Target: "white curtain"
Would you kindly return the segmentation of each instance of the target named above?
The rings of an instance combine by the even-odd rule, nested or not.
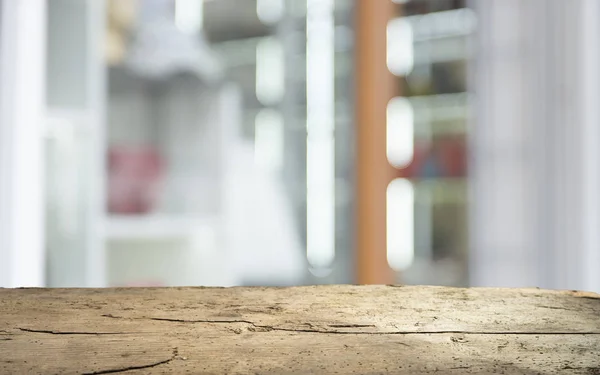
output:
[[[471,141],[471,281],[473,285],[502,286],[533,286],[600,291],[600,147],[599,111],[600,99],[599,53],[600,43],[600,3],[596,0],[488,0],[471,2],[478,13],[478,32],[474,40],[476,55],[471,82],[476,99]]]

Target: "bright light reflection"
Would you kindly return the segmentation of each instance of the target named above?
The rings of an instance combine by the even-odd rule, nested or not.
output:
[[[183,32],[191,34],[195,34],[199,33],[203,25],[203,0],[175,0],[175,22],[177,27]]]
[[[281,20],[284,12],[284,0],[257,0],[256,8],[256,12],[259,19],[262,23],[267,24],[272,24],[276,23]]]
[[[398,272],[406,269],[414,262],[414,189],[413,185],[409,180],[400,178],[394,180],[388,185],[387,192],[387,260],[390,267]]]
[[[278,103],[282,99],[284,94],[285,85],[284,57],[283,48],[279,40],[273,37],[268,37],[263,39],[257,44],[256,51],[256,95],[258,100],[264,105],[270,105]]]
[[[414,113],[412,105],[408,99],[400,97],[395,97],[388,103],[387,112],[386,139],[387,157],[390,164],[397,168],[401,168],[406,166],[412,161],[414,152]]]
[[[272,109],[264,108],[259,111],[255,118],[255,163],[260,167],[270,172],[276,172],[280,171],[283,165],[283,145],[284,141],[283,136],[283,119],[281,114],[277,111]]]
[[[324,269],[331,265],[335,257],[335,155],[334,126],[335,121],[334,102],[334,5],[333,0],[308,0],[307,4],[306,45],[307,107],[307,248],[307,259],[312,269]]]
[[[410,22],[403,18],[398,18],[390,21],[387,26],[387,66],[390,72],[398,76],[406,76],[412,71],[414,64],[413,29]]]

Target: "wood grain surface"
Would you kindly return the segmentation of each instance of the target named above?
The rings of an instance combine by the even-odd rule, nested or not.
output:
[[[487,374],[600,374],[600,296],[592,293],[530,289],[464,289],[439,287],[363,286],[313,286],[286,288],[128,288],[106,289],[0,289],[0,374],[103,374],[116,373],[139,374],[167,373],[214,374]]]

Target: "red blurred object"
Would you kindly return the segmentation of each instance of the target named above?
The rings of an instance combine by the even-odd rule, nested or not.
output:
[[[438,150],[438,163],[440,164],[445,176],[450,177],[462,177],[466,176],[467,168],[467,156],[466,143],[464,138],[454,137],[445,139],[442,141]]]
[[[400,176],[410,178],[429,178],[452,177],[465,177],[467,170],[467,153],[465,140],[461,137],[446,137],[434,139],[431,144],[425,143],[415,143],[413,159],[409,165],[401,171]]]
[[[145,146],[136,147],[122,146],[110,148],[108,158],[108,209],[110,213],[129,214],[140,214],[150,212],[157,201],[159,186],[162,175],[162,161],[160,155],[153,147]]]

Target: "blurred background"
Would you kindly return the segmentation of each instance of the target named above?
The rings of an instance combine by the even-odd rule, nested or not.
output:
[[[538,287],[600,291],[600,1],[591,0],[0,0],[0,287],[31,286],[68,287],[211,285],[293,285],[334,283]]]

